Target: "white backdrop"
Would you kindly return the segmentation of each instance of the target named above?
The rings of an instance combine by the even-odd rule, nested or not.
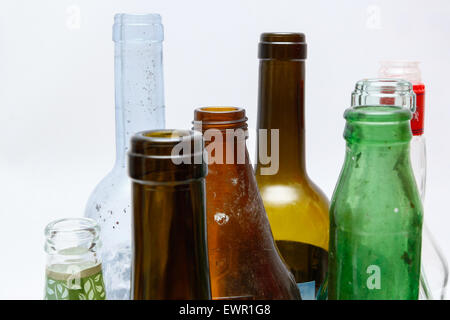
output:
[[[235,105],[247,108],[250,128],[255,126],[257,95],[257,46],[259,34],[266,31],[298,31],[306,33],[308,45],[306,97],[307,155],[308,173],[330,198],[343,161],[344,149],[342,113],[349,105],[351,92],[356,81],[364,77],[376,76],[380,59],[414,59],[422,61],[423,79],[427,86],[425,131],[428,145],[428,176],[426,214],[429,225],[446,254],[450,256],[449,222],[450,145],[447,137],[450,118],[449,84],[450,64],[450,1],[357,0],[327,1],[275,0],[228,1],[112,0],[1,0],[0,5],[0,247],[1,299],[42,299],[45,257],[43,247],[43,229],[48,222],[57,218],[82,215],[87,198],[93,188],[112,166],[114,161],[114,108],[112,23],[114,13],[158,12],[162,15],[165,28],[164,62],[167,128],[189,128],[194,107],[205,105]],[[252,138],[249,151],[254,154]]]

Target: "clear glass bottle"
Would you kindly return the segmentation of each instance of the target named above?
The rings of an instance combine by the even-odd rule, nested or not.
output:
[[[352,96],[352,107],[345,111],[346,126],[344,132],[344,137],[347,141],[345,162],[333,195],[330,211],[330,239],[329,262],[328,298],[332,300],[352,299],[361,300],[386,299],[400,299],[413,300],[418,299],[419,289],[422,223],[422,206],[410,162],[409,144],[411,139],[410,121],[413,116],[409,108],[414,108],[415,98],[411,83],[403,80],[387,79],[367,79],[358,82]]]
[[[102,272],[102,266],[98,251],[101,246],[99,239],[99,234],[100,228],[95,220],[84,218],[76,218],[72,219],[63,219],[54,221],[47,225],[45,229],[45,250],[47,254],[46,269],[45,300],[104,300],[106,296]]]
[[[116,126],[116,161],[112,170],[97,186],[91,195],[86,206],[85,215],[97,221],[101,227],[103,244],[102,255],[104,269],[105,283],[109,299],[130,299],[131,238],[131,186],[126,169],[126,155],[132,135],[143,130],[165,128],[162,52],[163,28],[160,15],[156,14],[133,15],[127,14],[116,14],[113,29],[113,39],[115,43],[115,94]]]
[[[426,145],[424,133],[425,101],[425,86],[422,81],[421,74],[418,61],[397,60],[399,61],[382,61],[379,71],[379,76],[385,78],[403,79],[413,83],[413,89],[416,95],[416,106],[411,123],[411,127],[413,135],[410,146],[411,157],[411,161],[415,177],[423,204],[425,200],[426,180]],[[448,267],[447,262],[432,234],[427,226],[426,222],[424,222],[423,232],[421,278],[420,299],[444,299],[448,280]]]
[[[416,107],[415,112],[411,121],[411,125],[413,136],[411,143],[411,161],[417,183],[422,200],[425,198],[426,172],[426,146],[424,134],[424,101],[425,87],[421,80],[421,73],[419,67],[419,62],[415,61],[382,61],[379,73],[380,78],[403,79],[412,83],[413,85],[413,89],[416,95]]]

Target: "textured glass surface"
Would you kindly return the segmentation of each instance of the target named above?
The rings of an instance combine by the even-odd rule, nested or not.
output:
[[[372,79],[358,82],[352,96],[352,107],[345,111],[344,116],[347,121],[343,136],[347,142],[345,162],[333,196],[330,211],[330,235],[328,299],[400,299],[417,300],[419,295],[420,261],[421,256],[423,209],[410,161],[410,149],[411,133],[410,122],[415,105],[415,96],[411,83],[401,80]],[[363,105],[369,101],[375,105]]]
[[[85,215],[98,221],[102,230],[101,236],[104,244],[102,254],[104,270],[104,277],[108,299],[129,299],[130,295],[131,235],[131,185],[127,174],[125,157],[132,135],[139,131],[164,128],[164,103],[162,53],[163,30],[160,16],[156,14],[135,15],[119,14],[115,18],[115,23],[113,27],[113,39],[115,43],[115,83],[116,137],[116,162],[114,168],[97,186],[91,195],[86,207]]]
[[[345,163],[333,196],[330,211],[330,240],[328,294],[328,299],[418,299],[419,289],[422,219],[422,206],[410,163],[409,146],[411,135],[409,123],[411,112],[403,107],[375,105],[354,107],[347,110],[345,116],[347,123],[344,134],[347,143]]]

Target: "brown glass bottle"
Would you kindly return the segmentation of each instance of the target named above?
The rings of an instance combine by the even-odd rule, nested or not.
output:
[[[260,143],[258,134],[258,146],[256,176],[260,190],[278,249],[295,277],[300,289],[303,299],[314,299],[326,276],[329,232],[328,201],[322,192],[308,177],[305,166],[305,141],[304,96],[306,45],[304,33],[263,33],[260,39],[258,56],[260,60],[259,77],[258,129],[268,129],[267,137],[274,129],[278,129],[279,137],[278,170],[263,171],[267,166],[261,164]],[[269,137],[267,150],[273,153],[277,146],[272,146]]]
[[[132,298],[137,300],[158,299],[211,299],[207,248],[205,206],[205,178],[207,171],[207,164],[202,160],[203,148],[203,141],[200,134],[192,131],[160,130],[137,133],[131,140],[131,149],[129,153],[129,174],[132,180],[133,238]],[[186,146],[179,152],[173,152],[175,146]]]
[[[292,274],[288,270],[279,255],[274,242],[269,223],[257,185],[246,147],[247,129],[247,120],[244,109],[232,107],[206,107],[195,110],[194,121],[195,129],[203,132],[208,156],[208,175],[206,179],[208,241],[212,295],[214,299],[301,299]]]

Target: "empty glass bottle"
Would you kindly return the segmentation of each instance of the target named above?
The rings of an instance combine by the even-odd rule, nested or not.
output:
[[[321,190],[311,180],[306,173],[305,154],[305,123],[304,119],[305,73],[306,48],[305,35],[300,33],[263,33],[260,40],[258,56],[260,60],[259,77],[258,129],[268,130],[263,137],[271,137],[263,141],[258,137],[257,163],[255,172],[259,188],[278,249],[295,278],[304,300],[311,300],[315,298],[319,288],[324,282],[327,269],[329,225],[328,210],[328,200]],[[263,157],[267,156],[265,151],[270,151],[272,161],[268,164]],[[279,133],[278,141],[271,142],[274,131]],[[268,148],[259,144],[267,142]]]
[[[85,215],[97,221],[101,227],[103,244],[102,255],[104,268],[105,284],[107,289],[108,299],[129,299],[130,293],[131,241],[131,219],[130,215],[131,193],[131,187],[126,170],[126,155],[132,135],[138,131],[164,128],[164,103],[162,57],[163,27],[161,23],[161,17],[157,14],[132,15],[128,14],[116,14],[113,29],[113,39],[115,43],[115,94],[116,126],[116,162],[111,172],[98,184],[88,200],[85,211]]]
[[[426,180],[426,145],[424,131],[425,105],[425,85],[422,83],[421,74],[418,61],[413,61],[402,60],[398,61],[382,61],[379,73],[380,77],[402,79],[409,81],[413,84],[413,89],[416,95],[416,106],[411,123],[411,127],[413,135],[410,145],[412,166],[423,204],[425,200]],[[426,223],[425,218],[423,229],[422,254],[420,299],[444,299],[446,293],[448,278],[448,267],[446,259]]]
[[[420,266],[422,222],[422,206],[410,163],[409,145],[411,138],[410,120],[411,114],[409,107],[415,104],[415,96],[411,83],[402,80],[375,79],[358,81],[352,96],[352,107],[346,110],[344,116],[347,122],[344,133],[347,145],[345,162],[333,196],[330,211],[330,239],[328,299],[418,299]]]
[[[45,250],[47,254],[45,297],[46,300],[104,300],[106,296],[103,278],[101,260],[97,252],[101,247],[99,239],[99,226],[94,220],[85,218],[75,218],[73,219],[62,219],[51,222],[45,229]]]
[[[203,138],[198,132],[175,130],[154,130],[137,133],[132,139],[129,155],[129,174],[132,180],[133,240],[132,298],[136,300],[159,299],[211,299],[206,230],[205,187],[205,177],[207,173],[207,164],[203,160]]]
[[[293,277],[283,262],[276,248],[267,216],[258,189],[246,146],[247,130],[247,120],[244,109],[233,107],[204,107],[195,110],[194,121],[194,129],[203,132],[208,156],[208,175],[206,179],[207,211],[208,243],[212,295],[214,299],[299,299],[300,295]]]

